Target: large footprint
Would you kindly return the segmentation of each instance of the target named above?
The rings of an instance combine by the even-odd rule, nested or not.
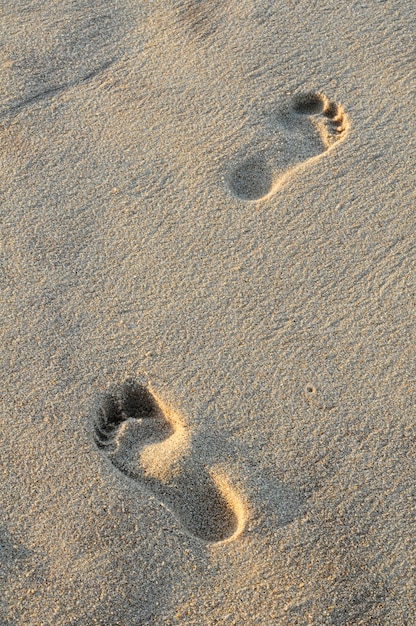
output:
[[[344,138],[349,126],[348,119],[341,105],[331,101],[322,93],[307,93],[294,96],[274,117],[274,130],[277,131],[278,144],[250,154],[232,170],[228,181],[231,192],[238,198],[249,201],[259,201],[273,194],[287,177],[302,165],[314,158],[319,157],[336,143]]]
[[[147,387],[129,379],[124,384],[105,395],[96,419],[94,431],[96,444],[119,470],[158,497],[173,513],[187,532],[206,542],[219,542],[235,538],[241,531],[244,525],[244,508],[238,497],[222,479],[213,476],[189,454],[186,430],[178,416],[154,396]]]

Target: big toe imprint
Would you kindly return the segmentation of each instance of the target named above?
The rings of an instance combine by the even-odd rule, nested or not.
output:
[[[244,525],[244,508],[238,497],[224,480],[212,475],[189,453],[186,430],[178,417],[151,393],[146,387],[130,379],[104,396],[95,423],[94,433],[96,444],[119,470],[156,496],[176,517],[185,531],[202,540],[213,543],[232,539],[240,533]]]
[[[249,201],[261,200],[273,194],[287,177],[302,165],[314,158],[319,157],[345,136],[349,127],[348,119],[341,105],[331,101],[323,94],[310,92],[293,97],[274,117],[275,125],[280,140],[278,146],[250,153],[232,169],[228,180],[230,191],[238,198]]]

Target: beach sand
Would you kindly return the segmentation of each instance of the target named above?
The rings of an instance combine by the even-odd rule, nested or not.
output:
[[[407,1],[163,0],[65,0],[60,2],[12,0],[0,8],[0,191],[2,247],[2,410],[1,419],[0,622],[2,626],[271,625],[407,625],[416,624],[415,561],[415,135],[413,119],[416,89],[415,6]]]

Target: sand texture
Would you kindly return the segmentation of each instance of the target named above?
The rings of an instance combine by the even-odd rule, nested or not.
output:
[[[416,625],[415,544],[416,255],[415,220],[416,9],[413,0],[299,0],[3,0],[0,4],[0,145],[1,273],[0,626],[217,626]]]

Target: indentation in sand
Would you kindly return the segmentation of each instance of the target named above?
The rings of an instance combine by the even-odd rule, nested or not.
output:
[[[177,18],[191,35],[199,40],[203,40],[213,35],[217,29],[223,17],[227,15],[227,9],[226,4],[221,0],[179,0],[179,2],[175,2],[175,13]]]
[[[341,105],[329,100],[324,94],[312,92],[296,95],[277,113],[275,121],[278,133],[281,138],[281,146],[273,152],[268,150],[251,155],[234,166],[228,178],[228,183],[231,193],[237,198],[248,201],[256,201],[265,199],[275,193],[285,179],[301,166],[321,156],[346,135],[349,125],[348,119]]]
[[[178,414],[160,400],[147,387],[129,379],[122,385],[113,389],[103,397],[96,419],[94,433],[96,444],[119,470],[158,497],[162,503],[170,509],[187,532],[204,541],[214,543],[229,541],[241,533],[245,523],[245,508],[237,495],[224,477],[211,473],[192,456],[187,430]]]
[[[236,167],[232,175],[230,182],[231,189],[237,197],[246,200],[257,200],[268,195],[273,184],[273,172],[264,155],[259,154],[248,158]]]

